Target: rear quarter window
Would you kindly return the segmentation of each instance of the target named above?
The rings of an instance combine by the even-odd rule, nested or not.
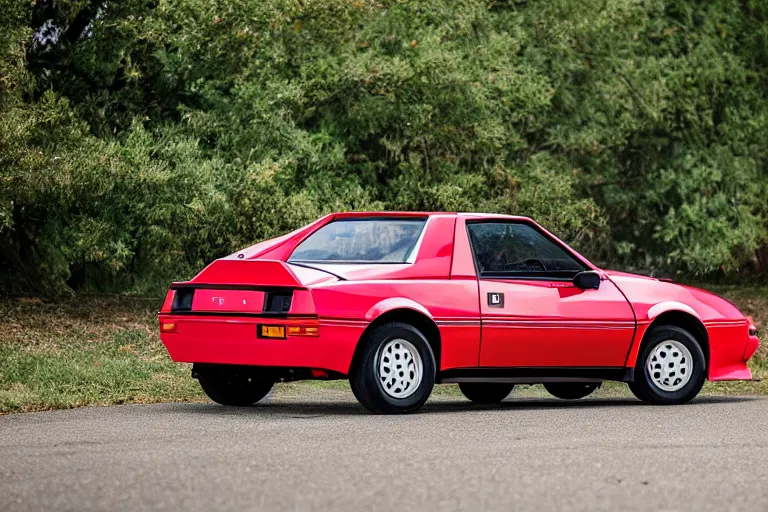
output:
[[[426,223],[426,219],[350,219],[334,221],[322,227],[297,246],[289,260],[297,262],[342,262],[365,263],[405,263],[416,246]]]

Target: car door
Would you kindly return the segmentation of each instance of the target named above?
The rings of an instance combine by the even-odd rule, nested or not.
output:
[[[582,290],[573,284],[575,274],[595,268],[531,221],[499,219],[466,220],[466,229],[477,271],[482,325],[479,366],[487,367],[623,367],[636,328],[634,314],[627,300],[613,283],[602,274],[599,288]]]

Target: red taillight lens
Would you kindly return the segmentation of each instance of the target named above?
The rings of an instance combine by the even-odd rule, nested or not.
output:
[[[288,335],[295,336],[319,336],[319,327],[315,325],[309,326],[301,326],[288,326]]]

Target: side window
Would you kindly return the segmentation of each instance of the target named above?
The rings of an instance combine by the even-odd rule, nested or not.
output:
[[[482,222],[467,224],[470,240],[480,275],[551,277],[570,278],[586,268],[559,245],[545,236],[529,225],[521,223],[497,222]]]

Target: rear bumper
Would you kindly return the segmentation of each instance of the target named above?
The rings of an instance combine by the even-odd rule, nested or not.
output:
[[[284,339],[266,339],[257,337],[257,325],[307,325],[308,318],[281,318],[226,316],[192,316],[160,313],[159,322],[172,321],[176,323],[177,333],[161,333],[161,339],[173,360],[177,362],[227,364],[297,368],[301,367],[328,370],[344,374],[348,373],[356,345],[368,323],[363,321],[322,319],[315,318],[312,322],[319,326],[319,336],[288,336]]]

